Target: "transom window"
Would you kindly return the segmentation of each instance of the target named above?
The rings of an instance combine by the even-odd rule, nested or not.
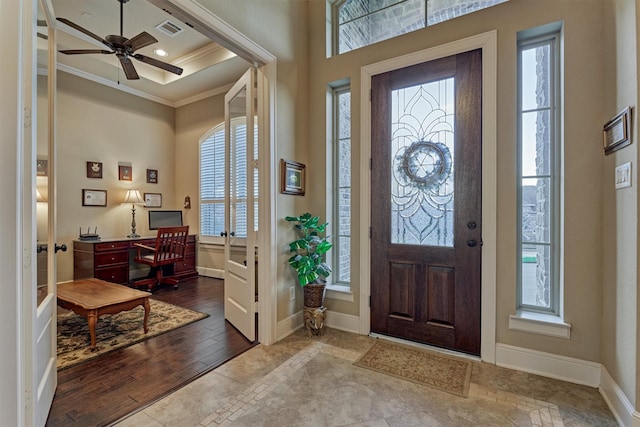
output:
[[[334,0],[331,7],[332,37],[332,54],[337,55],[420,29],[508,1],[509,0]]]

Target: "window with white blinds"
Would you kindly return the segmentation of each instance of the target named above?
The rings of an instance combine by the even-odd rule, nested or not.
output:
[[[200,218],[201,242],[224,243],[220,233],[225,231],[225,190],[227,185],[225,177],[225,135],[224,122],[211,130],[201,139],[200,152]],[[235,148],[231,151],[232,173],[234,177],[230,194],[234,200],[232,212],[232,227],[237,238],[247,238],[247,180],[249,176],[247,170],[251,167],[254,181],[254,231],[257,231],[258,221],[258,171],[256,166],[258,145],[257,140],[257,126],[254,132],[254,160],[248,164],[246,147],[247,131],[245,119],[239,118],[231,121],[231,141]]]
[[[225,221],[225,143],[224,122],[211,130],[208,134],[203,137],[200,148],[200,240],[204,242],[212,242],[221,241],[220,233],[224,231]]]

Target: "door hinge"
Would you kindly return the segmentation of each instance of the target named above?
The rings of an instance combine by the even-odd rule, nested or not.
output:
[[[371,240],[372,236],[372,227],[369,227],[369,237]]]
[[[371,307],[371,294],[369,297],[369,307]]]
[[[369,167],[371,171],[372,169],[372,158],[370,158]]]

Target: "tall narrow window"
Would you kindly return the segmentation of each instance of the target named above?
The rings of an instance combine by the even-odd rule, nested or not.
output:
[[[333,283],[338,285],[349,286],[350,282],[351,258],[351,136],[350,132],[351,118],[351,96],[349,88],[344,86],[333,90],[333,153],[334,157],[333,166],[333,216],[331,224],[332,230],[333,256],[332,265]]]
[[[225,200],[225,137],[224,123],[215,127],[201,139],[200,150],[200,241],[205,242],[221,242],[220,233],[224,230]]]
[[[518,305],[521,310],[538,311],[559,314],[560,276],[560,216],[562,208],[560,198],[561,141],[560,132],[560,50],[559,46],[560,32],[556,31],[532,37],[530,31],[519,35],[518,46],[519,94],[519,154],[518,181],[519,189],[518,218],[519,222],[518,245]]]

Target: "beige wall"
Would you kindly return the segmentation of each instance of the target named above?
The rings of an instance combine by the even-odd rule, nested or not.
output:
[[[98,227],[98,233],[104,237],[124,237],[131,232],[131,204],[120,204],[127,189],[136,188],[143,192],[162,193],[162,209],[182,208],[175,196],[175,168],[174,164],[175,122],[174,109],[61,72],[58,76],[57,121],[58,182],[57,215],[57,228],[58,244],[65,243],[70,249],[66,253],[58,252],[58,280],[69,280],[73,278],[73,239],[77,238],[80,227]],[[107,207],[82,207],[82,189],[107,190]],[[142,235],[149,235],[147,215],[147,209],[141,206],[136,209],[137,232]],[[86,177],[86,161],[103,162],[103,179],[92,179]],[[132,166],[132,181],[118,181],[118,162],[130,162]],[[146,168],[159,170],[158,184],[146,184]]]
[[[350,78],[352,94],[352,140],[355,144],[353,155],[355,164],[359,165],[360,111],[360,68],[366,65],[489,31],[497,29],[498,39],[497,141],[498,155],[496,160],[498,177],[497,210],[497,316],[496,333],[498,342],[592,361],[600,361],[601,266],[602,248],[601,176],[602,164],[601,134],[603,94],[602,43],[602,1],[581,1],[579,8],[574,1],[535,1],[513,0],[507,3],[332,58],[325,58],[325,2],[310,1],[311,58],[310,67],[310,116],[317,119],[310,121],[310,155],[312,170],[324,170],[326,132],[324,123],[327,85],[334,80]],[[516,117],[516,36],[518,31],[560,20],[564,20],[565,78],[564,120],[565,152],[564,174],[565,202],[564,242],[565,254],[564,291],[565,299],[564,310],[566,320],[573,325],[571,339],[567,340],[508,330],[508,316],[515,312],[516,290]],[[367,217],[367,212],[361,212],[355,204],[352,240],[359,241],[357,218]],[[352,305],[341,301],[340,310],[349,314],[358,314],[358,299]],[[312,188],[317,198],[321,200],[325,194],[322,184],[313,183]],[[352,285],[357,293],[360,275],[356,268],[352,275]],[[352,196],[357,201],[360,184],[356,174]],[[330,301],[331,309],[339,304]]]
[[[632,113],[632,145],[603,158],[604,165],[602,179],[603,204],[603,289],[602,293],[603,309],[602,363],[633,404],[638,407],[638,361],[636,356],[638,348],[638,270],[638,250],[637,227],[638,210],[637,169],[638,163],[637,134],[637,108]],[[637,7],[635,0],[605,1],[605,26],[606,46],[604,59],[605,81],[605,99],[602,122],[606,121],[628,106],[638,107],[637,63],[638,59]],[[626,162],[632,162],[632,187],[615,191],[613,183],[615,167]]]
[[[277,60],[275,99],[275,154],[277,161],[282,158],[310,164],[308,147],[310,142],[308,129],[309,89],[309,74],[308,57],[309,53],[307,15],[308,2],[296,0],[277,1],[269,0],[248,1],[202,0],[199,3],[275,56]],[[297,283],[287,262],[288,256],[286,242],[292,240],[293,234],[290,225],[282,219],[287,215],[293,215],[302,213],[309,209],[322,210],[324,203],[322,198],[309,191],[305,197],[278,194],[271,202],[275,204],[276,236],[278,252],[276,255],[277,271],[277,320],[281,320],[302,309],[302,292],[299,288],[295,305],[289,302],[288,289]],[[324,164],[307,168],[308,189],[318,185],[322,185]],[[322,121],[324,116],[314,119]]]

